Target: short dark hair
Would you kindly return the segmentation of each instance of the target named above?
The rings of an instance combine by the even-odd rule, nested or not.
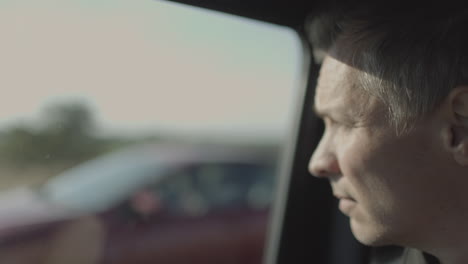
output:
[[[413,124],[433,111],[455,86],[468,85],[468,9],[462,8],[455,10],[439,10],[432,8],[421,9],[413,11],[367,7],[354,10],[340,10],[319,15],[310,22],[309,33],[314,48],[329,53],[334,49],[338,58],[363,72],[360,83],[363,89],[379,98],[385,105],[388,110],[388,117],[399,133],[410,130]]]

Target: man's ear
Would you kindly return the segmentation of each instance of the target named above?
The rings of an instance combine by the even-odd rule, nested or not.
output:
[[[448,98],[449,99],[450,119],[450,135],[448,144],[451,151],[456,162],[463,166],[468,166],[468,86],[459,86],[452,90]]]

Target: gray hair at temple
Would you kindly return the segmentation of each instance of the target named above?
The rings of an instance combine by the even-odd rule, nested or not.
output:
[[[454,87],[461,85],[468,85],[468,9],[446,12],[438,10],[423,10],[404,12],[388,9],[373,10],[369,8],[352,12],[330,12],[315,17],[308,25],[307,30],[313,46],[316,61],[321,59],[319,54],[328,54],[335,57],[345,63],[362,71],[359,84],[364,90],[380,99],[386,107],[388,121],[395,127],[397,134],[403,134],[411,129],[414,124],[435,110]]]

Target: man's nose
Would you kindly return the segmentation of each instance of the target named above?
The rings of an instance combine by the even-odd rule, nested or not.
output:
[[[326,142],[322,140],[314,152],[310,160],[309,165],[309,171],[313,176],[320,177],[328,177],[335,176],[341,173],[338,161],[335,153],[331,147],[330,142]]]

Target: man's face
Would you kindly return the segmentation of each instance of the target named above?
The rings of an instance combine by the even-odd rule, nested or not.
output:
[[[316,176],[329,178],[334,193],[340,200],[339,206],[341,211],[350,217],[351,228],[357,239],[367,245],[404,244],[412,244],[418,239],[422,239],[433,227],[428,224],[430,219],[436,222],[440,214],[444,214],[444,205],[451,186],[444,177],[447,166],[438,161],[445,160],[447,154],[443,152],[437,122],[431,119],[418,123],[413,131],[399,137],[386,120],[384,105],[376,98],[369,95],[359,86],[358,77],[362,72],[328,56],[323,63],[316,92],[315,109],[325,122],[325,132],[310,161],[310,172]]]

